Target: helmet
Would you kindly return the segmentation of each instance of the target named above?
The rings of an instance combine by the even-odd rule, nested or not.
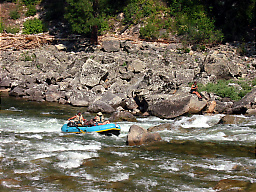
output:
[[[102,116],[103,114],[100,112],[97,113],[98,116]]]

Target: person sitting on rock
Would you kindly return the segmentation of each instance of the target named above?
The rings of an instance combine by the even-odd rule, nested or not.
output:
[[[200,93],[198,92],[198,88],[197,83],[195,80],[194,84],[192,84],[191,88],[190,93],[195,94],[197,95],[199,100],[202,101],[202,97]]]
[[[68,119],[68,121],[73,120],[74,118],[74,122],[78,125],[84,125],[84,121],[85,123],[86,119],[84,119],[81,113],[82,112],[78,112],[76,115]]]
[[[95,116],[93,120],[95,121],[96,125],[103,125],[108,124],[111,122],[108,120],[104,121],[104,117],[102,113],[100,112],[98,112],[96,116]]]

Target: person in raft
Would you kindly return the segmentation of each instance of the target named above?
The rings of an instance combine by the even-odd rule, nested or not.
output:
[[[76,115],[68,119],[68,121],[75,119],[74,120],[74,121],[78,126],[79,124],[84,125],[84,121],[85,123],[86,119],[84,119],[81,113],[82,112],[78,112]]]
[[[200,93],[198,92],[198,88],[197,83],[195,80],[194,84],[192,84],[191,88],[190,93],[195,94],[197,95],[199,100],[202,101],[202,97]]]
[[[93,120],[95,121],[96,125],[103,125],[108,124],[111,122],[108,120],[104,121],[104,117],[102,113],[100,112],[98,112],[96,116],[95,116]]]

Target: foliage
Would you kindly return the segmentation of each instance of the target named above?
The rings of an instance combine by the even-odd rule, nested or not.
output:
[[[0,33],[2,33],[4,29],[4,27],[1,17],[0,19]]]
[[[37,10],[36,11],[36,6],[31,4],[27,6],[28,9],[26,13],[25,14],[26,17],[33,16],[36,14]]]
[[[97,26],[98,28],[98,32],[100,33],[107,29],[108,27],[107,20],[108,16],[105,14],[103,10],[99,10],[99,8],[103,8],[101,6],[97,6],[98,10],[94,10],[93,5],[93,0],[67,0],[68,5],[66,8],[66,12],[64,16],[69,22],[71,26],[73,32],[76,32],[80,34],[85,34],[89,35],[92,30],[93,26]]]
[[[20,14],[17,9],[10,11],[9,15],[11,19],[16,20],[20,18]]]
[[[34,5],[38,3],[40,0],[22,0],[23,2],[26,6],[30,5]]]
[[[170,8],[170,14],[174,16],[176,21],[176,28],[177,34],[183,36],[183,39],[189,42],[194,43],[217,43],[222,41],[223,39],[223,35],[221,31],[216,29],[214,24],[214,20],[208,16],[203,6],[196,1],[195,0],[193,1],[175,0],[171,3]]]
[[[199,91],[205,91],[214,93],[224,98],[225,97],[231,98],[233,100],[239,100],[243,97],[248,93],[250,92],[252,88],[251,88],[256,82],[256,77],[255,79],[251,81],[239,80],[219,80],[216,84],[214,83],[208,83],[207,85],[203,86],[204,85],[199,85]],[[230,83],[233,83],[238,85],[242,88],[241,90],[239,89],[235,86],[231,86]]]
[[[222,30],[225,36],[225,41],[255,41],[255,30],[254,32],[256,22],[255,11],[255,0],[245,0],[243,1],[239,0],[219,1],[205,0],[206,1],[201,0],[200,2],[202,3],[210,16],[215,18],[216,22],[216,26]]]
[[[26,34],[35,34],[42,33],[43,31],[43,26],[42,21],[36,18],[35,19],[31,19],[24,22],[23,27],[24,25],[24,29],[23,33]]]
[[[19,26],[14,26],[10,25],[5,28],[7,29],[5,29],[7,33],[10,33],[15,34],[19,32],[20,31]]]

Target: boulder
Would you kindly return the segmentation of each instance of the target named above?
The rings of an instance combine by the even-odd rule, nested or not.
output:
[[[29,100],[34,101],[38,101],[40,102],[45,101],[45,96],[44,87],[43,85],[41,86],[39,85],[34,88],[31,88],[25,91],[27,96],[25,97]]]
[[[207,102],[204,98],[202,101],[198,100],[198,97],[194,95],[192,95],[192,96],[188,105],[189,105],[189,109],[188,113],[195,114],[196,114],[200,113],[207,104]]]
[[[146,64],[142,61],[138,59],[133,60],[131,63],[128,64],[127,70],[132,72],[137,73],[141,72],[146,69]]]
[[[132,122],[137,122],[137,120],[134,116],[134,115],[126,111],[117,111],[113,113],[109,119],[112,122],[114,122],[127,121]]]
[[[102,49],[107,52],[116,52],[120,51],[120,41],[116,40],[105,40],[107,41],[103,41],[102,44]]]
[[[59,86],[57,85],[50,85],[45,93],[45,100],[51,102],[56,102],[61,98],[61,94],[59,90]]]
[[[231,113],[229,112],[233,104],[232,102],[223,102],[216,100],[215,112],[218,113]]]
[[[168,123],[163,123],[165,124],[156,125],[158,126],[151,127],[146,130],[149,132],[153,132],[166,130],[170,130],[172,126],[172,125]]]
[[[124,103],[123,99],[117,95],[112,93],[109,91],[107,92],[101,96],[101,98],[99,100],[108,104],[114,108],[117,108],[118,106],[122,106],[122,103]]]
[[[74,91],[70,97],[69,100],[71,105],[76,106],[82,106],[86,107],[89,106],[91,94],[87,92],[83,91]]]
[[[208,113],[215,113],[216,101],[209,101],[207,104],[207,108],[205,112]]]
[[[161,118],[169,119],[181,116],[182,115],[189,112],[189,105],[191,97],[190,93],[189,95],[184,93],[178,93],[174,95],[161,94],[151,95],[149,95],[145,96],[145,100],[147,101],[148,105],[148,112],[152,115]]]
[[[128,98],[126,99],[125,100],[125,105],[127,109],[132,110],[137,109],[139,107],[136,102],[133,98]]]
[[[136,125],[132,125],[129,130],[129,132],[127,138],[127,144],[130,146],[146,144],[156,142],[161,140],[161,135],[160,137],[159,133],[148,133],[146,129],[143,128]]]
[[[125,41],[122,46],[126,52],[131,53],[137,53],[139,51],[139,47],[131,42],[132,41]]]
[[[97,101],[90,103],[88,109],[89,112],[96,112],[94,113],[98,112],[111,113],[112,113],[116,110],[110,105],[105,102],[98,100]]]
[[[26,95],[25,90],[23,87],[17,86],[18,87],[14,87],[9,93],[10,96],[21,97]]]
[[[80,83],[88,87],[93,87],[99,84],[102,79],[105,79],[108,74],[108,71],[102,67],[99,63],[91,59],[88,59],[84,64],[82,67],[82,70],[80,76]]]
[[[251,92],[245,95],[241,100],[234,102],[233,106],[232,107],[232,113],[235,114],[245,114],[248,108],[249,109],[253,108],[251,107],[256,105],[256,88],[254,88]]]
[[[246,115],[251,116],[255,115],[256,117],[256,109],[247,109],[246,114]]]
[[[236,116],[232,115],[227,115],[223,116],[220,120],[219,123],[224,124],[240,124],[245,122],[248,121],[246,118]]]
[[[229,179],[224,179],[222,180],[221,180],[217,183],[213,189],[218,191],[229,192],[227,191],[238,192],[247,191],[248,188],[250,188],[251,183],[246,181],[233,180]]]
[[[0,87],[2,87],[9,88],[11,85],[11,77],[10,79],[7,75],[5,78],[4,76],[1,80],[0,78]]]

